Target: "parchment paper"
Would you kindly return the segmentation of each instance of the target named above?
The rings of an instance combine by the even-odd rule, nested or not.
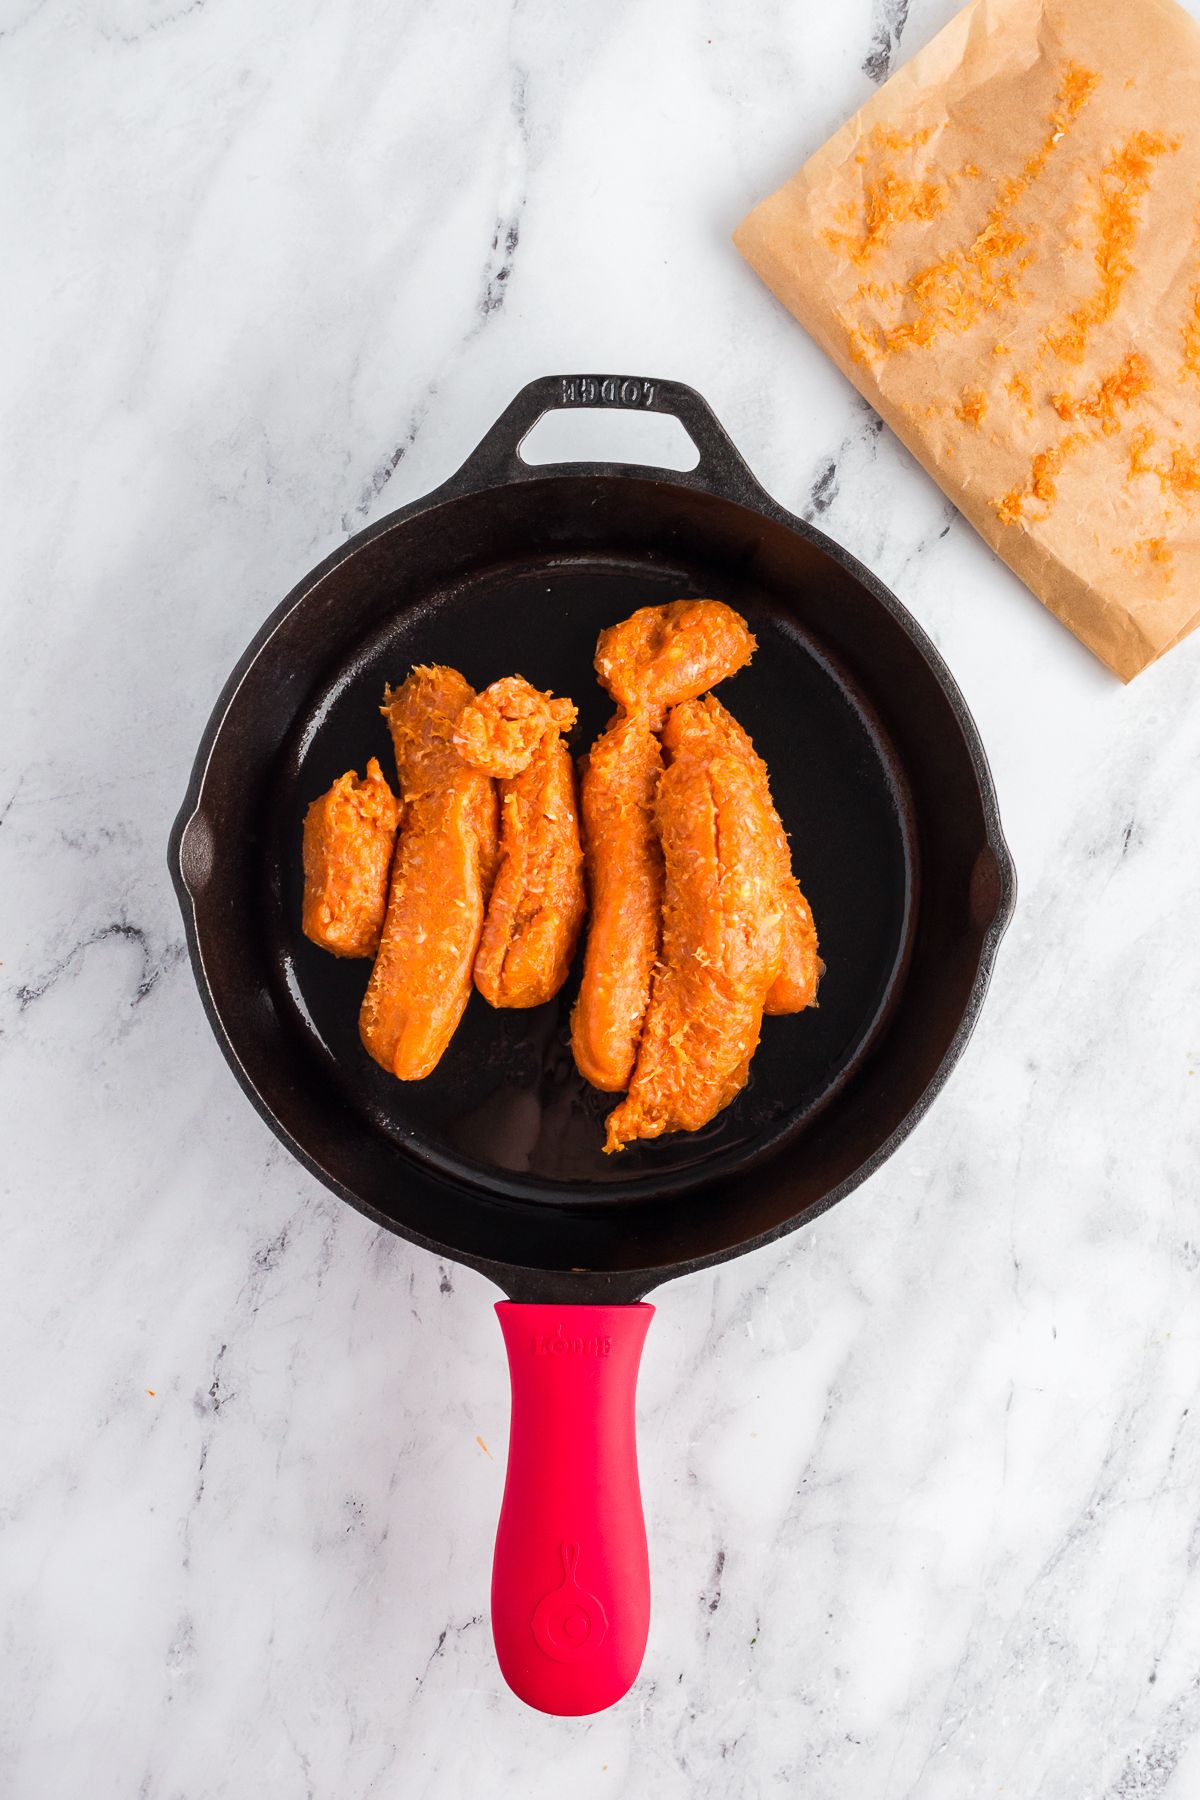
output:
[[[974,0],[779,190],[749,213],[734,237],[743,254],[1028,587],[1125,681],[1200,624],[1200,28],[1171,0]]]

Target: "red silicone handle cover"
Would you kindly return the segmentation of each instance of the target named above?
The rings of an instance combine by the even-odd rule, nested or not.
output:
[[[649,1568],[636,1458],[635,1389],[643,1343],[654,1308],[646,1303],[618,1306],[501,1303],[496,1306],[508,1354],[513,1393],[507,1476],[497,1534],[492,1583],[492,1624],[498,1660],[505,1679],[520,1699],[546,1713],[569,1716],[596,1712],[616,1702],[629,1688],[639,1672],[648,1633],[650,1606]]]

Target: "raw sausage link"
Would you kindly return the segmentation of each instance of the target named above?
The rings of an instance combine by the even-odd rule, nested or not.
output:
[[[455,727],[475,693],[459,672],[443,667],[417,667],[383,708],[392,732],[405,816],[393,863],[387,911],[379,952],[360,1011],[360,1035],[371,1057],[401,1080],[417,1080],[429,1074],[442,1056],[465,1009],[497,855],[497,800],[491,779],[465,763],[454,744]]]
[[[646,716],[616,717],[582,762],[580,784],[586,871],[591,913],[580,992],[572,1019],[572,1045],[576,1064],[587,1081],[603,1091],[622,1092],[629,1084],[641,1034],[660,937],[663,882],[662,857],[654,815],[655,796],[662,767],[662,748]]]
[[[693,748],[684,741],[660,780],[656,810],[665,866],[662,947],[629,1094],[609,1117],[605,1151],[619,1151],[628,1142],[677,1130],[697,1130],[709,1122],[742,1088],[759,1038],[764,1000],[780,970],[783,931],[778,878],[773,855],[774,828],[757,777],[741,756],[712,754],[706,741]]]
[[[573,763],[560,732],[574,723],[575,709],[570,700],[553,700],[516,676],[493,684],[465,714],[456,740],[470,760],[496,774],[506,772],[499,784],[501,806],[500,861],[474,966],[475,985],[494,1007],[526,1008],[544,1004],[560,990],[568,975],[585,912],[583,864]]]
[[[789,841],[771,796],[767,765],[756,753],[749,735],[713,694],[674,709],[663,728],[663,743],[669,755],[685,735],[696,747],[706,738],[712,754],[738,754],[754,773],[773,825],[772,854],[779,879],[784,931],[781,971],[767,996],[764,1011],[771,1016],[799,1012],[816,1003],[817,989],[824,967],[818,952],[818,939],[811,909],[793,873]]]
[[[599,634],[594,664],[601,683],[626,712],[642,710],[660,711],[698,696],[747,664],[757,643],[741,616],[722,602],[704,599],[675,601],[665,605],[643,607],[623,621]]]
[[[376,759],[371,758],[362,782],[352,770],[340,776],[326,793],[311,803],[304,819],[302,852],[305,882],[302,917],[303,933],[320,947],[342,958],[372,957],[378,948],[386,909],[389,873],[400,809]]]

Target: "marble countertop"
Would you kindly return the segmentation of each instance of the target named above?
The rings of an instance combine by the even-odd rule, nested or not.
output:
[[[993,557],[730,249],[735,222],[952,13],[954,0],[566,6],[555,0],[3,1],[0,12],[5,241],[2,484],[7,507],[0,777],[0,1077],[5,1248],[0,1273],[0,1787],[8,1800],[333,1800],[779,1797],[819,1800],[1189,1800],[1200,1791],[1200,949],[1200,637],[1123,690]],[[639,1395],[656,1607],[643,1674],[627,1701],[590,1721],[551,1721],[521,1707],[498,1678],[485,1611],[507,1431],[507,1380],[487,1282],[380,1232],[301,1171],[245,1103],[203,1021],[165,868],[165,842],[198,735],[227,669],[278,596],[344,537],[449,474],[525,379],[582,368],[677,376],[702,389],[771,493],[851,547],[918,615],[959,679],[988,746],[1022,891],[980,1028],[933,1112],[880,1174],[813,1227],[773,1248],[660,1290]]]

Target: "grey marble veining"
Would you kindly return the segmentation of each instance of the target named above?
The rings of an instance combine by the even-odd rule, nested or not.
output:
[[[457,1800],[462,1797],[766,1800],[1191,1800],[1200,1792],[1200,951],[1200,648],[1187,645],[1123,691],[1002,568],[731,251],[731,227],[953,11],[950,0],[850,0],[839,6],[368,0],[4,2],[0,7],[4,356],[0,478],[6,509],[0,750],[0,1072],[4,1246],[0,1316],[0,1790],[8,1800]],[[660,1292],[639,1395],[656,1598],[644,1675],[620,1707],[584,1723],[544,1720],[510,1698],[495,1670],[485,1608],[507,1428],[506,1376],[487,1283],[380,1233],[304,1175],[258,1122],[218,1056],[189,978],[163,848],[197,737],[228,666],[277,597],[343,537],[449,474],[524,379],[577,367],[680,376],[706,393],[765,486],[875,568],[930,630],[967,693],[991,756],[1022,892],[979,1032],[932,1114],[874,1180],[799,1237]]]

